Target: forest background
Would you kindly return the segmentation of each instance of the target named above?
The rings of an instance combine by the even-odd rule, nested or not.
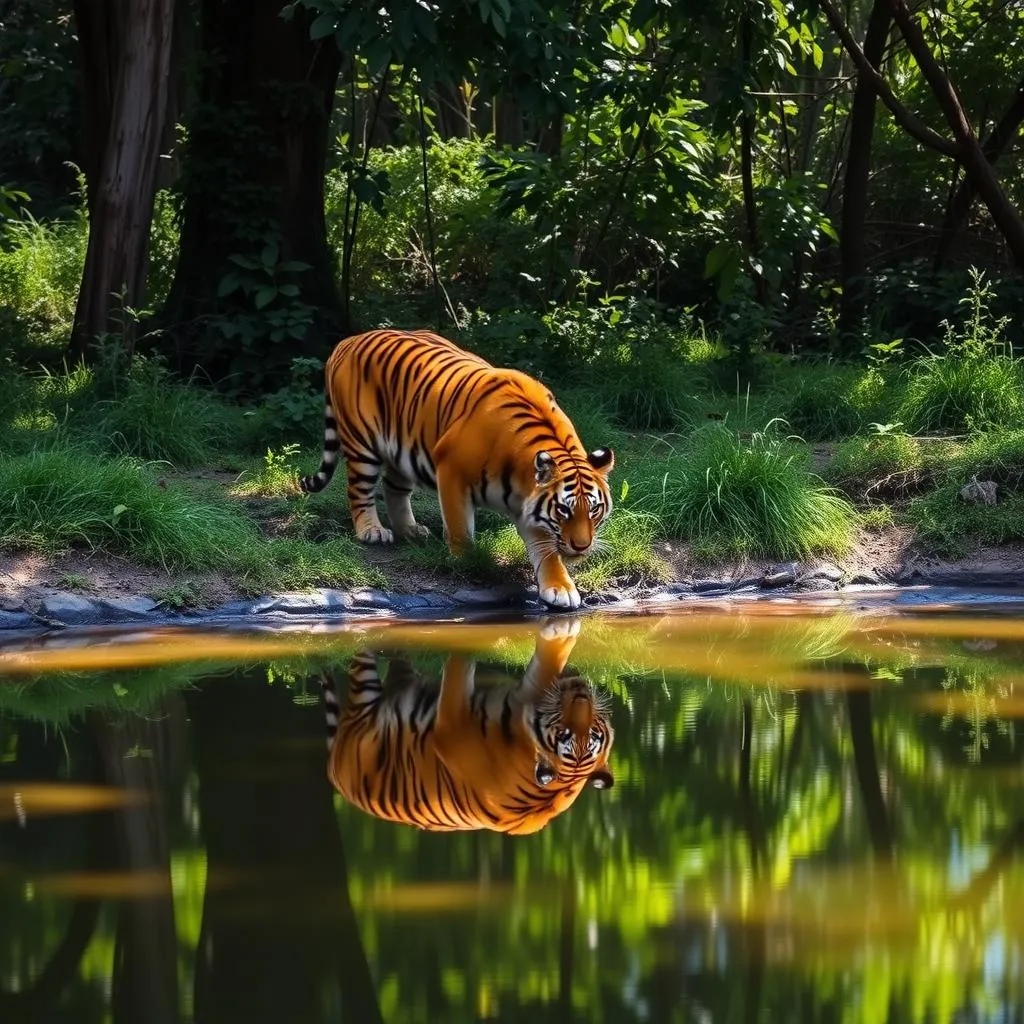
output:
[[[397,0],[371,5],[333,0],[105,0],[99,3],[7,0],[0,12],[0,545],[9,560],[39,554],[66,590],[96,586],[87,552],[159,569],[174,603],[202,602],[209,573],[245,590],[484,577],[524,563],[514,530],[485,516],[480,551],[465,564],[449,560],[439,539],[382,561],[353,544],[341,486],[309,500],[294,493],[294,475],[317,464],[323,361],[342,335],[375,326],[432,327],[494,361],[549,380],[588,445],[616,448],[616,512],[582,582],[590,587],[672,578],[723,559],[843,557],[871,535],[947,553],[1017,541],[1024,532],[1024,374],[1015,354],[1024,289],[1024,189],[1020,127],[1024,116],[1024,1],[730,0],[713,5],[675,0]],[[436,503],[425,497],[420,515],[440,533]]]

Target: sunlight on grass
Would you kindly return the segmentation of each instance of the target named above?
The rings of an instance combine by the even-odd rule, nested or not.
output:
[[[858,517],[852,504],[809,472],[806,451],[770,428],[744,440],[727,428],[717,424],[699,429],[676,445],[660,441],[630,473],[627,495],[632,507],[657,515],[665,535],[687,539],[700,551],[725,555],[799,556],[815,552],[841,553],[849,546]]]

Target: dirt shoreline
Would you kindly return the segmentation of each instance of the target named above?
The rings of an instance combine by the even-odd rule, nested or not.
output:
[[[404,565],[393,550],[367,549],[366,564],[381,569],[389,580],[386,589],[317,590],[296,594],[252,595],[224,576],[213,573],[171,574],[105,554],[74,552],[51,558],[35,553],[0,553],[0,629],[27,628],[33,621],[42,625],[139,621],[155,615],[214,612],[219,609],[327,613],[366,609],[402,614],[444,608],[529,607],[538,604],[528,578],[516,578],[496,587]],[[658,582],[621,580],[604,590],[584,595],[586,607],[621,606],[675,596],[840,591],[849,586],[901,586],[929,585],[1014,588],[1024,586],[1024,544],[978,547],[957,558],[945,558],[921,548],[908,528],[894,527],[861,530],[849,552],[842,558],[810,558],[798,561],[751,559],[711,562],[694,559],[685,546],[663,541],[656,548],[671,570],[671,578]]]

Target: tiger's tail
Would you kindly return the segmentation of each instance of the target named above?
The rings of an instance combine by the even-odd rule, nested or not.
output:
[[[306,493],[316,493],[324,489],[329,483],[337,467],[338,455],[340,447],[337,430],[337,424],[329,395],[326,395],[324,441],[321,462],[317,472],[313,475],[302,477],[299,482],[301,490]]]

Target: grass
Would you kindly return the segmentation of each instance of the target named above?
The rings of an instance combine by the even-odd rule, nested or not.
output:
[[[825,477],[849,495],[871,501],[881,497],[900,496],[916,488],[922,482],[925,465],[925,458],[920,440],[900,432],[879,432],[871,435],[851,437],[837,445],[825,470]]]
[[[943,472],[935,489],[910,503],[907,510],[907,518],[917,528],[922,539],[944,553],[961,554],[973,544],[1000,544],[1024,539],[1024,430],[978,434],[943,461]],[[997,483],[997,504],[990,506],[964,500],[960,495],[961,489],[974,478],[981,480],[991,480]]]
[[[972,271],[972,286],[959,304],[968,310],[962,324],[947,323],[944,351],[913,361],[906,372],[903,395],[896,415],[911,432],[976,431],[1016,427],[1024,418],[1024,369],[1005,339],[1006,319],[997,320],[988,312],[994,296],[981,274]]]
[[[0,546],[54,552],[73,547],[100,549],[126,555],[144,564],[159,565],[169,569],[229,568],[238,553],[258,539],[254,526],[224,502],[206,498],[176,483],[160,486],[149,467],[126,457],[107,458],[73,449],[38,450],[23,456],[0,457]]]
[[[674,446],[660,441],[632,473],[627,492],[637,508],[655,515],[665,535],[690,541],[697,553],[709,556],[739,555],[797,557],[816,552],[840,553],[849,547],[857,521],[857,512],[849,501],[810,472],[806,451],[770,427],[745,439],[723,425],[715,424],[697,430]]]

